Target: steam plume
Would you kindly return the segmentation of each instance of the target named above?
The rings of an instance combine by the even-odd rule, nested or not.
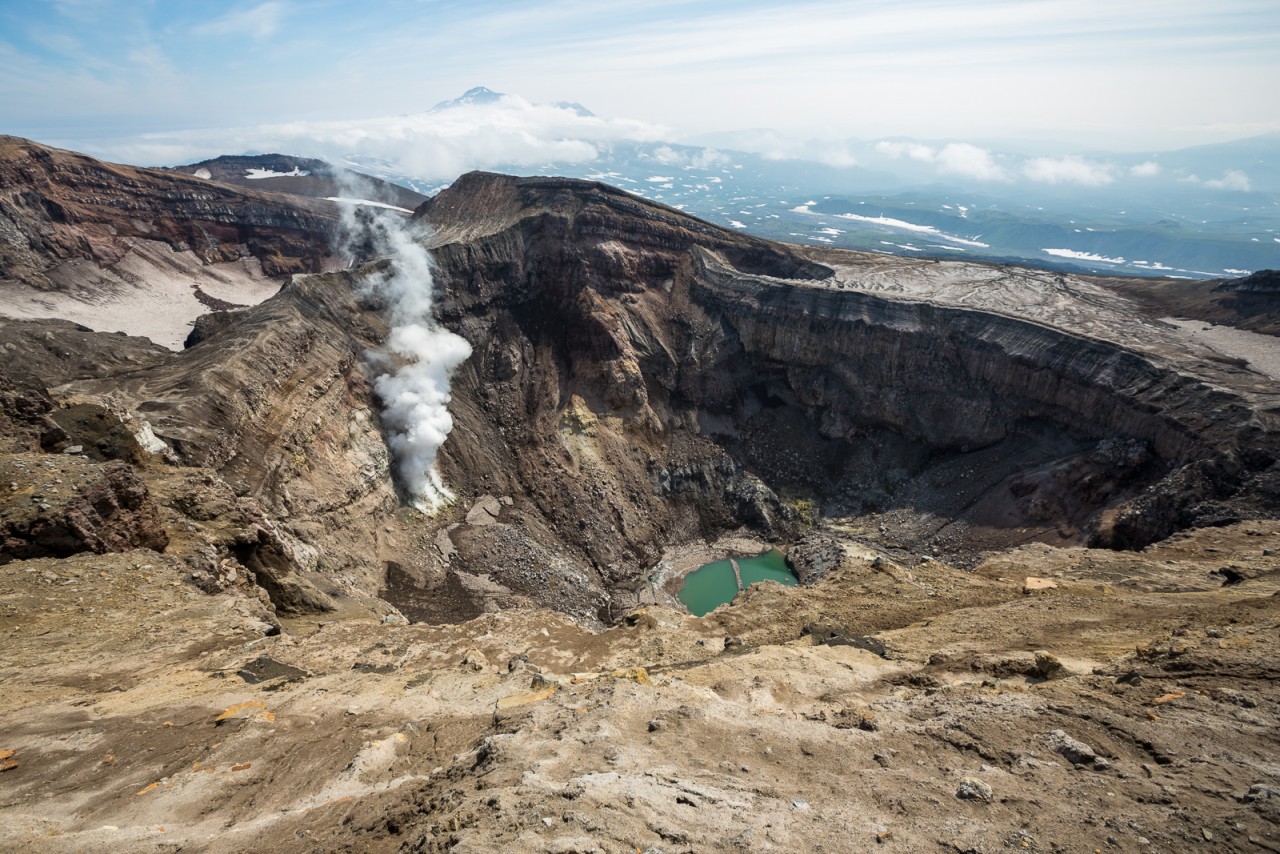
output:
[[[386,369],[375,379],[375,389],[383,404],[382,418],[398,479],[417,510],[432,513],[453,498],[441,478],[436,465],[437,454],[454,424],[448,409],[451,373],[472,353],[468,341],[438,325],[432,317],[433,289],[432,260],[426,248],[416,240],[413,226],[398,214],[342,203],[349,253],[385,257],[388,265],[368,283],[370,288],[387,302],[389,334],[382,352],[371,354],[374,364]],[[358,189],[344,190],[346,197],[361,198]]]

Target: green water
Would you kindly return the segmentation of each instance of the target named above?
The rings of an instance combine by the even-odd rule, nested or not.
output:
[[[679,593],[679,597],[693,616],[703,616],[721,605],[732,601],[739,591],[730,561],[726,559],[706,564],[687,576]],[[782,553],[775,548],[757,556],[737,559],[744,587],[760,581],[773,581],[789,586],[797,585],[797,579],[787,567]]]

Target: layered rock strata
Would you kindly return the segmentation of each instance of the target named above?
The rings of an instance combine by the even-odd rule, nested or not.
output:
[[[441,450],[440,467],[459,502],[431,520],[406,510],[392,480],[368,354],[386,338],[385,308],[363,285],[380,267],[298,278],[261,306],[210,315],[197,324],[186,352],[165,356],[139,352],[104,379],[47,367],[60,406],[100,406],[162,459],[207,469],[240,499],[255,502],[273,533],[244,555],[284,609],[387,590],[423,620],[539,602],[590,623],[609,622],[649,594],[649,572],[667,546],[743,527],[784,543],[825,515],[907,551],[947,553],[962,562],[979,551],[1030,540],[1139,548],[1180,528],[1276,513],[1276,392],[1263,376],[1199,350],[1181,348],[1121,296],[1093,281],[972,265],[928,265],[849,253],[815,255],[727,231],[598,183],[476,174],[465,176],[418,212],[438,261],[438,320],[469,341],[473,354],[453,378],[453,432]],[[982,295],[996,286],[1032,307],[1021,317]],[[279,578],[310,577],[324,595],[284,591]],[[215,547],[235,561],[236,535]]]

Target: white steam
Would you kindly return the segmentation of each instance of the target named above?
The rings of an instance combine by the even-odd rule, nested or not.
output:
[[[382,351],[371,354],[373,363],[383,369],[373,385],[384,406],[381,416],[398,481],[416,508],[425,513],[434,512],[453,498],[436,468],[437,453],[454,425],[448,409],[451,374],[472,354],[467,340],[439,326],[433,319],[433,262],[426,248],[414,238],[411,224],[403,216],[342,204],[343,216],[349,242],[386,259],[388,267],[369,282],[372,291],[386,300],[390,332]]]

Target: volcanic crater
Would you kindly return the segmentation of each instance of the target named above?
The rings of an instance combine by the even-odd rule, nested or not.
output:
[[[0,142],[0,307],[16,307],[0,324],[0,626],[6,696],[0,714],[0,838],[10,850],[864,850],[870,847],[1067,850],[1277,846],[1279,700],[1274,663],[1280,600],[1280,390],[1258,354],[1274,353],[1274,273],[1230,284],[1134,281],[771,243],[723,229],[600,183],[469,173],[405,218],[385,212],[434,254],[435,322],[467,340],[472,353],[451,378],[451,429],[437,462],[454,501],[423,515],[396,481],[375,384],[389,330],[386,295],[368,285],[397,259],[337,251],[342,215],[332,204],[166,172],[119,167],[7,137]],[[715,558],[782,546],[802,583],[757,585],[700,619],[674,599],[682,573]],[[191,330],[181,351],[113,327],[123,300],[228,287],[224,264],[248,264],[256,304],[229,308],[187,299],[172,311]]]

